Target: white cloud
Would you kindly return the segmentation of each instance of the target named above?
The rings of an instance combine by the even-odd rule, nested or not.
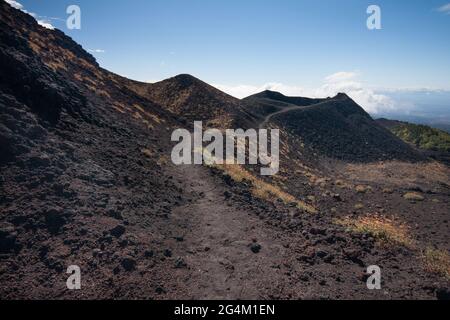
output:
[[[94,53],[105,53],[106,51],[102,49],[88,49],[89,52]]]
[[[37,20],[38,24],[48,29],[52,30],[56,29],[54,27],[49,21],[45,20]]]
[[[325,79],[326,82],[333,83],[337,83],[345,81],[349,81],[357,77],[358,75],[358,73],[354,72],[349,72],[341,71],[343,72],[338,72],[328,76]]]
[[[5,0],[9,5],[17,9],[22,9],[23,7],[23,5],[16,1],[12,0]]]
[[[23,12],[28,14],[35,18],[38,24],[48,29],[53,30],[55,29],[53,25],[51,24],[49,20],[44,19],[40,19],[40,18],[44,18],[46,17],[41,17],[36,14],[32,12],[30,12],[25,9],[24,8],[22,4],[14,0],[3,0],[7,3],[13,7],[22,11]],[[55,19],[57,18],[53,18],[51,19]]]
[[[287,96],[298,96],[322,98],[334,96],[340,92],[346,93],[368,112],[374,114],[395,110],[395,104],[393,100],[387,96],[365,86],[359,79],[359,73],[355,72],[338,72],[325,77],[323,84],[317,88],[307,88],[300,86],[287,85],[282,83],[268,83],[261,86],[245,85],[238,85],[234,86],[217,84],[213,85],[223,91],[237,98],[242,98],[266,90],[278,91]]]
[[[345,92],[368,112],[374,114],[393,110],[395,108],[395,104],[393,100],[387,96],[376,92],[372,89],[365,86],[359,79],[359,74],[355,72],[339,72],[325,78],[325,82],[317,91],[317,96],[333,96],[340,92]]]
[[[450,3],[446,4],[442,6],[437,9],[438,11],[446,14],[450,14]]]

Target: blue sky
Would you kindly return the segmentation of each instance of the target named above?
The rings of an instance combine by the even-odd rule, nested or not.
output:
[[[39,19],[45,20],[72,37],[85,48],[98,51],[93,53],[104,68],[133,79],[144,81],[156,81],[182,73],[190,73],[236,96],[244,96],[262,88],[276,88],[287,93],[317,95],[325,95],[339,89],[350,92],[368,111],[380,113],[399,106],[391,91],[428,88],[432,92],[437,89],[450,90],[450,0],[371,0],[304,0],[137,0],[119,1],[97,0],[18,0],[27,11],[37,14]],[[65,25],[67,5],[79,4],[82,15],[82,30],[68,30]],[[375,4],[381,8],[382,30],[367,30],[367,6]]]

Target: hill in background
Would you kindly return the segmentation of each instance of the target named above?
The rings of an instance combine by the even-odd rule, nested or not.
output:
[[[397,136],[406,142],[412,144],[421,149],[442,152],[450,152],[450,134],[442,130],[437,129],[424,125],[413,124],[405,122],[382,119],[379,119],[378,122],[386,127],[390,130]]]
[[[241,101],[190,75],[186,74],[182,74],[156,83],[144,83],[128,80],[127,85],[130,89],[154,102],[162,106],[168,111],[172,113],[185,122],[204,121],[206,126],[218,128],[249,127],[255,124],[256,117],[245,110]]]
[[[284,129],[289,133],[299,138],[308,147],[325,156],[338,159],[355,162],[367,162],[379,160],[398,159],[413,161],[423,160],[422,156],[379,124],[346,94],[341,93],[332,98],[322,99],[312,99],[300,97],[288,97],[276,92],[266,91],[244,99],[248,110],[257,113],[262,118],[266,118],[267,127],[276,126]]]

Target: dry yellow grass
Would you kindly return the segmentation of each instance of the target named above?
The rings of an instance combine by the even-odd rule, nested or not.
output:
[[[406,193],[403,197],[404,197],[404,199],[412,201],[424,201],[425,198],[420,194],[416,192],[408,192],[410,193]]]
[[[86,87],[91,91],[96,93],[96,94],[106,98],[111,98],[110,94],[106,91],[102,89],[95,85],[91,85],[87,83],[85,83]],[[85,80],[88,78],[84,78]],[[86,82],[88,82],[87,80]]]
[[[424,262],[425,270],[428,272],[434,273],[444,277],[450,280],[450,256],[447,252],[440,250],[431,248],[427,248],[423,253],[422,257]]]
[[[284,191],[279,187],[266,182],[256,177],[252,174],[239,165],[216,165],[215,167],[219,169],[224,171],[224,173],[229,175],[234,181],[239,182],[247,181],[252,184],[251,193],[256,197],[268,201],[274,202],[275,199],[281,199],[284,203],[289,204],[295,204],[298,208],[305,211],[309,213],[317,213],[316,208],[304,202],[297,199],[293,196]]]
[[[346,227],[349,232],[368,234],[372,236],[383,244],[397,244],[409,247],[414,247],[414,242],[410,236],[409,228],[404,224],[400,223],[388,218],[377,215],[373,215],[371,216],[366,216],[355,219],[348,217],[347,218],[334,220],[336,224]]]
[[[153,152],[151,150],[147,149],[141,149],[141,152],[148,157],[151,158],[153,157]]]
[[[361,193],[361,194],[369,192],[372,188],[369,186],[359,185],[355,187],[355,189],[357,193]]]
[[[164,123],[165,123],[165,120],[161,118],[154,114],[147,111],[141,106],[137,104],[134,104],[133,107],[138,110],[138,113],[144,115],[149,118],[154,122],[159,124]],[[143,118],[142,115],[141,118]]]
[[[363,234],[369,234],[379,241],[383,245],[401,245],[420,253],[420,257],[422,261],[425,271],[436,274],[450,280],[450,256],[447,251],[436,249],[429,247],[422,251],[419,251],[420,243],[414,241],[410,235],[410,229],[406,224],[384,217],[377,215],[360,217],[355,219],[348,217],[341,219],[337,219],[333,222],[346,228],[348,232]]]
[[[335,185],[339,187],[344,186],[345,184],[345,182],[343,180],[339,179],[335,181]]]
[[[158,159],[157,164],[160,166],[167,166],[165,165],[169,164],[169,157],[165,156],[162,156]]]
[[[364,208],[364,204],[360,203],[356,203],[358,204],[355,204],[354,209],[356,210],[360,210]]]

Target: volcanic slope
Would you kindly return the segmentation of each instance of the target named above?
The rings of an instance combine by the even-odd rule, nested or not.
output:
[[[0,1],[0,172],[0,298],[5,299],[87,299],[248,298],[296,299],[301,298],[445,298],[448,293],[445,258],[437,249],[446,247],[447,224],[443,223],[448,197],[445,178],[435,175],[442,184],[431,186],[436,203],[425,200],[422,205],[405,203],[397,191],[388,199],[376,193],[377,204],[389,199],[390,205],[424,221],[427,227],[414,229],[410,238],[433,242],[433,255],[423,263],[420,248],[401,245],[380,246],[377,234],[366,232],[348,232],[349,226],[334,223],[334,218],[343,218],[359,198],[349,189],[336,196],[336,186],[329,186],[329,180],[319,180],[319,165],[309,169],[294,155],[279,176],[264,178],[253,174],[248,167],[173,166],[170,160],[172,130],[199,116],[206,121],[245,122],[258,126],[241,101],[230,97],[189,76],[183,75],[167,81],[177,85],[169,89],[156,88],[157,93],[148,92],[152,85],[131,81],[100,68],[94,58],[60,31],[44,29],[30,16]],[[367,291],[365,269],[370,263],[383,266],[383,291]],[[69,265],[79,265],[82,273],[82,290],[68,290],[66,269]],[[311,154],[282,137],[283,154],[302,152]],[[335,214],[331,207],[341,198],[342,204]],[[174,95],[184,96],[190,96],[177,105]],[[227,99],[230,103],[222,112],[219,105]],[[434,215],[419,216],[430,207]],[[270,125],[286,114],[271,117]],[[181,119],[184,106],[190,118]],[[347,169],[347,173],[358,174],[357,168]],[[374,183],[374,192],[381,186]]]
[[[248,128],[256,125],[257,118],[251,113],[246,111],[244,106],[241,101],[190,75],[186,74],[182,74],[150,85],[131,81],[127,84],[131,89],[163,106],[178,117],[181,122],[192,124],[193,121],[205,121],[205,126],[224,129],[231,128]]]
[[[339,94],[333,98],[321,99],[312,99],[296,97],[287,97],[275,92],[265,92],[245,99],[247,103],[256,106],[259,114],[265,115],[264,126],[277,126],[300,139],[305,146],[324,156],[337,159],[354,162],[365,162],[394,159],[417,161],[422,159],[421,155],[371,118],[364,110],[345,94]]]
[[[102,298],[152,297],[163,280],[169,277],[164,271],[170,262],[145,257],[161,255],[166,248],[166,233],[170,226],[166,216],[172,208],[184,203],[187,199],[166,167],[170,153],[170,133],[177,120],[162,107],[130,90],[122,84],[123,78],[100,68],[94,58],[59,30],[49,30],[39,26],[34,18],[0,1],[0,213],[0,299],[25,298]],[[74,264],[81,266],[84,290],[81,294],[67,290],[64,279],[67,267]]]

